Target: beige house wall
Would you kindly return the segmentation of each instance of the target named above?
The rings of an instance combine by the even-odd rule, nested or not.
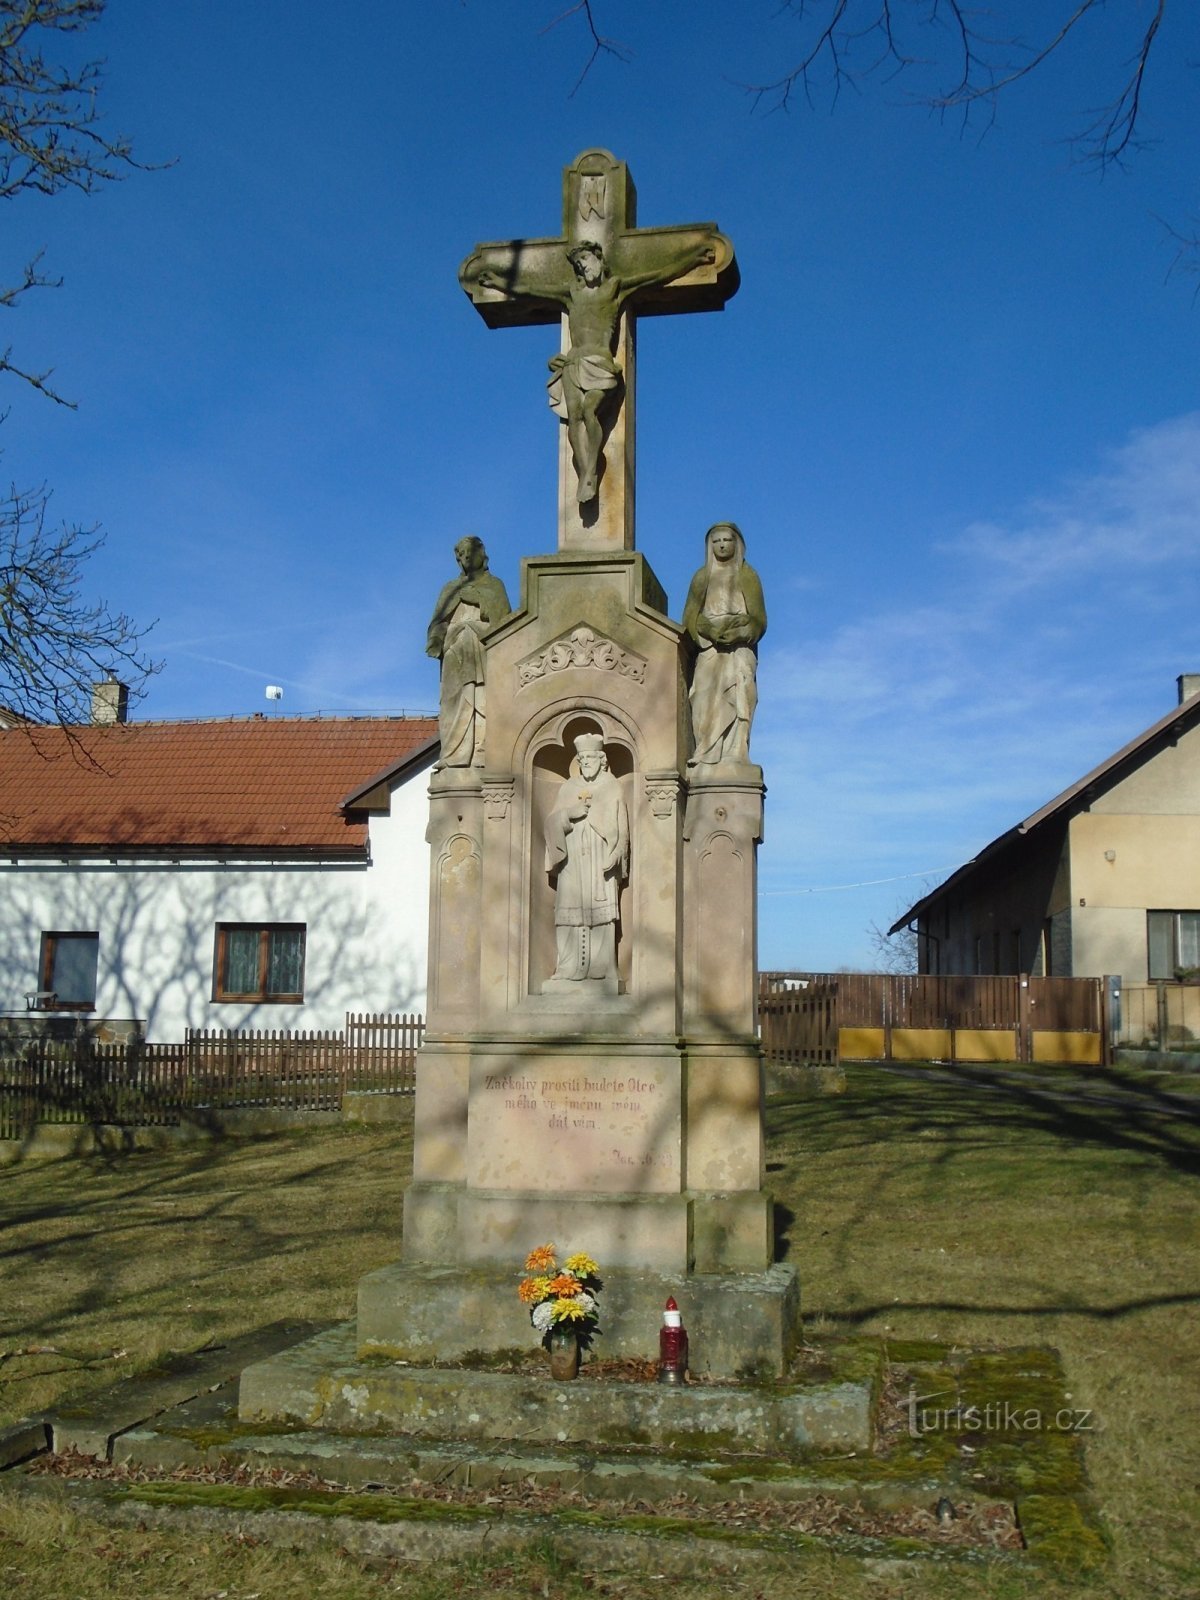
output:
[[[1197,816],[1200,811],[1200,725],[1196,725],[1181,734],[1174,745],[1168,745],[1093,800],[1090,811],[1096,813]]]
[[[1127,983],[1147,981],[1147,910],[1200,910],[1200,726],[1187,732],[1093,801],[1089,810],[1072,817],[1069,827],[1073,938],[1073,972],[1077,977],[1119,973]]]
[[[1093,812],[1073,817],[1070,828],[1072,890],[1077,908],[1084,901],[1087,908],[1200,909],[1200,817],[1159,815],[1123,816]]]
[[[1139,908],[1089,907],[1076,907],[1072,915],[1072,975],[1078,977],[1120,975],[1125,983],[1145,982],[1147,972],[1147,934],[1145,909]]]

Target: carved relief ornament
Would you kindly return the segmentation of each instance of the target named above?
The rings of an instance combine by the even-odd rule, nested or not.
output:
[[[659,774],[647,773],[645,777],[645,793],[653,815],[659,818],[670,817],[674,812],[681,786],[678,776],[674,774]]]
[[[482,787],[485,815],[488,820],[502,820],[506,817],[514,795],[515,780],[484,780]]]
[[[517,689],[522,688],[548,675],[578,668],[588,668],[615,673],[634,682],[644,683],[646,662],[644,658],[622,648],[613,641],[585,626],[579,626],[544,649],[520,662],[517,667]]]

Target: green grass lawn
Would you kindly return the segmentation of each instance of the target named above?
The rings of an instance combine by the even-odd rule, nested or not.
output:
[[[932,1075],[849,1067],[842,1095],[775,1094],[768,1103],[768,1181],[780,1205],[780,1250],[801,1272],[808,1342],[849,1331],[985,1345],[1054,1344],[1064,1357],[1072,1403],[1093,1413],[1086,1460],[1115,1548],[1110,1566],[1077,1589],[1041,1574],[989,1568],[868,1569],[835,1555],[811,1558],[789,1575],[671,1579],[672,1594],[696,1600],[719,1595],[826,1597],[1035,1597],[1081,1593],[1117,1600],[1200,1595],[1196,1508],[1200,1327],[1196,1196],[1200,1143],[1190,1083],[1120,1072],[944,1070]],[[95,1391],[162,1358],[284,1318],[334,1319],[351,1315],[358,1276],[398,1255],[403,1193],[411,1162],[411,1133],[352,1128],[112,1160],[32,1163],[0,1171],[3,1271],[0,1305],[0,1416],[36,1415],[60,1398]],[[567,1542],[524,1559],[453,1567],[362,1566],[336,1554],[298,1556],[246,1541],[161,1531],[102,1533],[62,1508],[14,1506],[0,1488],[0,1565],[14,1590],[62,1600],[168,1594],[198,1600],[401,1594],[415,1600],[486,1591],[494,1596],[662,1595],[664,1585],[647,1576],[579,1570]]]

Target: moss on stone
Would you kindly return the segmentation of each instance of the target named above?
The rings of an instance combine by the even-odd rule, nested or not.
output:
[[[947,1345],[936,1341],[908,1339],[904,1340],[887,1339],[883,1346],[887,1360],[894,1365],[906,1366],[915,1364],[944,1363],[947,1358]]]
[[[264,1424],[232,1420],[227,1422],[202,1426],[174,1425],[160,1430],[165,1436],[193,1446],[197,1450],[214,1450],[241,1445],[250,1440],[264,1439]],[[308,1431],[301,1423],[271,1421],[269,1437],[284,1436]]]
[[[853,1385],[869,1388],[883,1446],[852,1454],[814,1447],[772,1457],[748,1451],[736,1420],[702,1435],[680,1423],[653,1444],[640,1438],[636,1421],[625,1424],[619,1440],[593,1439],[587,1459],[636,1462],[652,1457],[677,1463],[711,1486],[746,1492],[784,1488],[785,1499],[820,1492],[899,1506],[933,1502],[942,1492],[954,1498],[1000,1500],[1019,1507],[1020,1524],[1032,1555],[1055,1568],[1083,1572],[1106,1558],[1105,1531],[1088,1493],[1081,1435],[1074,1429],[1060,1356],[1049,1348],[965,1349],[928,1340],[891,1341],[852,1335],[805,1352],[783,1381],[757,1374],[744,1385],[747,1406]],[[127,1488],[124,1495],[163,1505],[208,1505],[236,1511],[282,1510],[386,1522],[406,1520],[474,1525],[495,1519],[494,1507],[451,1505],[387,1494],[173,1483]],[[729,1527],[717,1521],[559,1509],[553,1522],[662,1538],[731,1542],[764,1549],[832,1548],[847,1555],[959,1561],[977,1559],[979,1553],[914,1539],[882,1539],[856,1535],[820,1536]],[[181,1442],[213,1458],[270,1451],[263,1424],[237,1420],[231,1415],[169,1430]],[[495,1370],[524,1361],[527,1350],[471,1355],[453,1365]],[[943,1414],[928,1431],[910,1432],[904,1412],[910,1393],[925,1410]],[[318,1383],[318,1405],[337,1398],[344,1372]],[[394,1436],[394,1430],[363,1418],[353,1437]],[[505,1517],[534,1526],[547,1514],[505,1511]],[[881,1427],[879,1405],[885,1382],[894,1410]],[[271,1433],[297,1433],[304,1423],[270,1424]],[[375,1350],[373,1364],[386,1365],[393,1359]],[[549,1440],[540,1447],[556,1457],[559,1449]],[[395,1440],[396,1460],[408,1455]]]
[[[113,1499],[169,1510],[203,1509],[251,1515],[272,1512],[390,1524],[405,1522],[464,1526],[495,1522],[499,1514],[495,1506],[469,1506],[375,1494],[173,1481],[130,1486],[112,1491]],[[627,1515],[562,1508],[553,1515],[555,1525],[691,1543],[701,1540],[752,1550],[792,1554],[834,1548],[847,1555],[905,1560],[974,1561],[981,1553],[960,1548],[951,1549],[909,1537],[884,1538],[850,1534],[820,1536],[791,1531],[770,1532],[733,1527],[713,1520],[661,1516],[650,1513]],[[526,1527],[533,1536],[546,1520],[546,1514],[504,1509],[505,1530]]]
[[[1019,1526],[1030,1557],[1066,1572],[1090,1572],[1104,1564],[1109,1557],[1109,1545],[1103,1525],[1089,1500],[1082,1496],[1029,1495],[1018,1500],[1016,1508]]]
[[[398,1363],[447,1372],[460,1370],[508,1372],[513,1367],[520,1368],[537,1349],[536,1345],[503,1347],[493,1350],[469,1350],[451,1360],[441,1361],[434,1356],[414,1355],[411,1347],[374,1341],[358,1348],[357,1359],[361,1364],[384,1367]]]
[[[531,1352],[529,1347],[518,1346],[502,1348],[492,1351],[473,1350],[466,1353],[450,1366],[486,1371],[503,1369],[513,1366],[519,1366],[527,1359]]]
[[[494,1507],[460,1505],[437,1501],[328,1490],[175,1481],[133,1485],[114,1491],[116,1498],[160,1507],[177,1508],[199,1507],[248,1513],[275,1511],[385,1523],[409,1521],[474,1523],[496,1519]]]

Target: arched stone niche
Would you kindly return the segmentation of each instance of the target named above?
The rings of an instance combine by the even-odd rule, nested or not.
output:
[[[630,874],[620,891],[617,942],[618,971],[622,991],[630,990],[634,941],[632,884],[636,870],[637,848],[635,818],[634,774],[637,766],[634,735],[609,713],[573,706],[548,719],[530,740],[527,755],[528,830],[528,950],[527,991],[532,997],[541,993],[545,982],[554,974],[556,959],[555,892],[546,870],[545,826],[563,781],[580,774],[573,741],[581,734],[599,734],[611,773],[619,781],[631,820]]]

